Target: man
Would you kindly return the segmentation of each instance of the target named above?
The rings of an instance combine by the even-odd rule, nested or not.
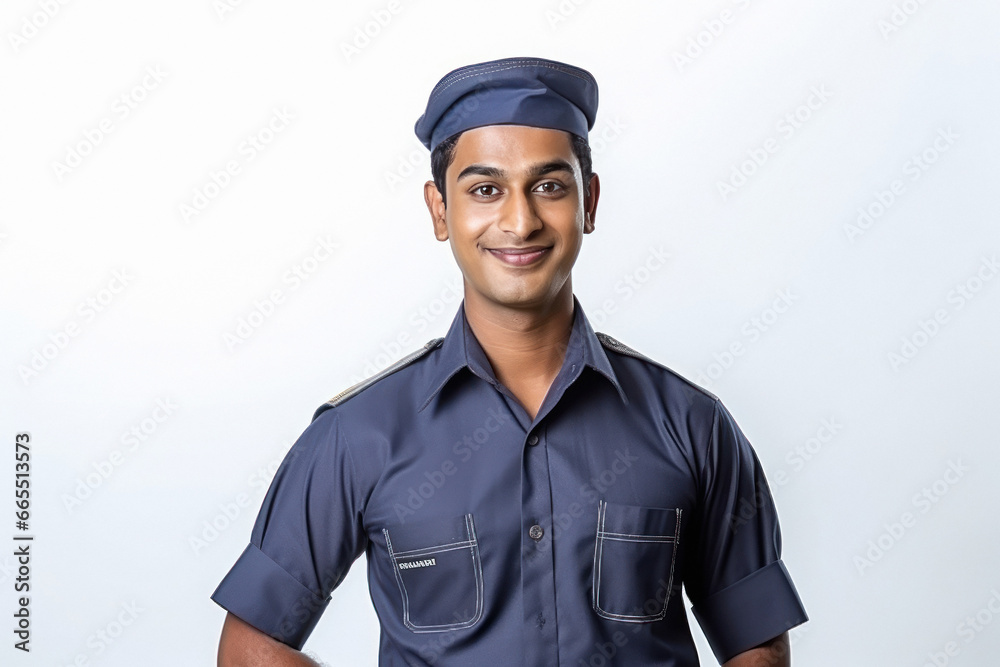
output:
[[[361,552],[367,555],[369,586],[381,627],[380,665],[658,665],[678,667],[699,664],[679,592],[683,584],[718,660],[729,667],[790,665],[787,630],[808,619],[780,556],[781,541],[775,508],[757,456],[729,413],[716,397],[605,334],[595,334],[572,290],[571,272],[586,234],[593,233],[600,189],[585,140],[597,110],[598,87],[590,72],[539,58],[514,58],[467,66],[449,73],[435,87],[415,131],[432,153],[433,180],[425,184],[425,198],[437,240],[448,241],[464,277],[464,298],[447,334],[321,406],[277,473],[262,505],[248,546],[212,597],[228,611],[219,648],[220,665],[316,665],[299,651],[335,590]]]

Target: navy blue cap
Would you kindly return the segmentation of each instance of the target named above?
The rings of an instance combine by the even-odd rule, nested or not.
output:
[[[467,129],[493,124],[513,124],[564,130],[585,138],[595,122],[598,100],[598,85],[592,74],[584,69],[548,59],[521,57],[496,60],[465,66],[451,71],[440,80],[431,92],[425,113],[415,123],[415,132],[421,143],[432,151],[441,141]]]

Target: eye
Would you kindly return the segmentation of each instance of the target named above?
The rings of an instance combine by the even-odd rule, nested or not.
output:
[[[473,193],[481,197],[488,198],[492,197],[499,193],[499,191],[497,187],[493,185],[481,185],[473,188]]]
[[[562,190],[565,189],[563,185],[557,182],[552,181],[548,181],[543,183],[536,187],[536,190],[541,192],[545,194],[553,194],[557,193]]]

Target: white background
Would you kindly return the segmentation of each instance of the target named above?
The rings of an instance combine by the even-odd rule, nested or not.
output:
[[[594,326],[706,386],[725,401],[757,449],[779,507],[786,562],[812,620],[793,633],[796,665],[927,665],[993,665],[1000,646],[1000,580],[996,507],[1000,279],[990,267],[1000,251],[997,223],[998,5],[993,2],[854,0],[819,5],[785,0],[689,3],[451,2],[348,3],[292,2],[47,2],[8,0],[0,15],[0,401],[0,541],[13,545],[13,439],[19,431],[32,435],[32,654],[13,650],[13,557],[0,555],[2,664],[213,665],[224,612],[208,598],[245,545],[264,491],[282,455],[326,398],[447,330],[458,304],[452,289],[460,276],[448,245],[435,241],[420,192],[430,163],[411,130],[435,81],[457,66],[507,56],[544,56],[583,66],[600,81],[600,108],[592,139],[602,190],[596,233],[585,238],[573,286]],[[305,647],[330,664],[376,664],[378,628],[360,559]],[[209,186],[232,159],[240,169],[222,189]],[[651,246],[670,254],[665,267],[645,270]],[[266,317],[252,313],[276,289],[282,297]],[[270,135],[265,131],[276,109],[294,117]],[[233,345],[240,319],[259,324]],[[271,140],[249,159],[248,136]],[[197,191],[213,195],[185,219]],[[769,311],[782,290],[792,305]],[[331,256],[318,251],[318,239],[337,246]],[[313,269],[296,285],[289,271]],[[859,207],[877,214],[857,225]],[[715,664],[702,640],[704,664]]]

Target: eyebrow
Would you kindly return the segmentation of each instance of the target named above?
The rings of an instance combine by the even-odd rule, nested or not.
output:
[[[460,181],[464,178],[469,176],[476,175],[499,179],[503,179],[507,176],[507,172],[501,168],[480,164],[474,164],[467,167],[460,172],[456,180]],[[572,165],[566,161],[561,159],[557,159],[545,163],[534,165],[528,170],[529,177],[539,177],[557,171],[564,171],[572,174],[574,171]]]

